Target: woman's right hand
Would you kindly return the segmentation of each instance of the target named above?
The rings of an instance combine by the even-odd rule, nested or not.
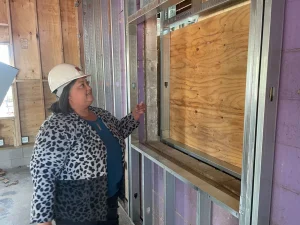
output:
[[[36,225],[52,225],[52,222],[46,222],[44,223],[40,223]]]

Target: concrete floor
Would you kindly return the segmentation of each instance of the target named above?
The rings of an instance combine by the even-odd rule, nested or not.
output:
[[[31,198],[32,194],[32,184],[30,175],[28,167],[18,167],[20,168],[11,169],[7,170],[6,178],[13,182],[17,180],[20,182],[16,185],[8,187],[0,180],[0,225],[29,225],[30,205]],[[124,210],[121,208],[119,212],[120,216],[120,225],[132,225],[131,221],[127,216]]]

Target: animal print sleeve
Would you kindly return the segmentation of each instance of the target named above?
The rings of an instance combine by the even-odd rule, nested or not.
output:
[[[131,113],[126,116],[120,120],[119,120],[110,113],[111,112],[105,111],[105,115],[106,113],[114,122],[117,128],[119,128],[119,131],[124,139],[131,135],[134,130],[138,127],[140,123],[134,119],[133,115]]]
[[[33,195],[31,207],[31,223],[41,223],[48,222],[53,220],[54,214],[53,210],[54,206],[55,180],[58,176],[63,165],[65,160],[68,149],[68,141],[65,134],[62,129],[58,126],[48,124],[41,128],[36,138],[34,149],[30,164],[30,169],[33,182]]]
[[[119,121],[119,125],[124,138],[124,139],[128,137],[128,136],[132,134],[132,133],[139,125],[140,124],[139,121],[136,121],[133,116],[134,115],[130,114],[126,116]]]

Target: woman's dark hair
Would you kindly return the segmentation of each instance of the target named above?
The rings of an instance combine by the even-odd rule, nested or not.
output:
[[[73,80],[72,82],[65,87],[64,88],[60,97],[59,96],[59,100],[52,104],[49,110],[54,113],[62,113],[66,115],[72,112],[73,112],[73,110],[70,105],[69,102],[69,94],[70,90],[74,84],[75,84],[76,80]],[[54,93],[56,94],[56,90]]]

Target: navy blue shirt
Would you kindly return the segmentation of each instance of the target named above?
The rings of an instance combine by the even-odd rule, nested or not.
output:
[[[108,189],[108,197],[111,197],[115,195],[119,190],[119,185],[123,176],[122,152],[122,149],[118,139],[114,137],[110,130],[108,129],[100,118],[99,118],[95,121],[87,121],[87,123],[93,127],[96,131],[105,145],[107,149],[107,155]],[[98,124],[100,126],[100,130],[98,126]]]

